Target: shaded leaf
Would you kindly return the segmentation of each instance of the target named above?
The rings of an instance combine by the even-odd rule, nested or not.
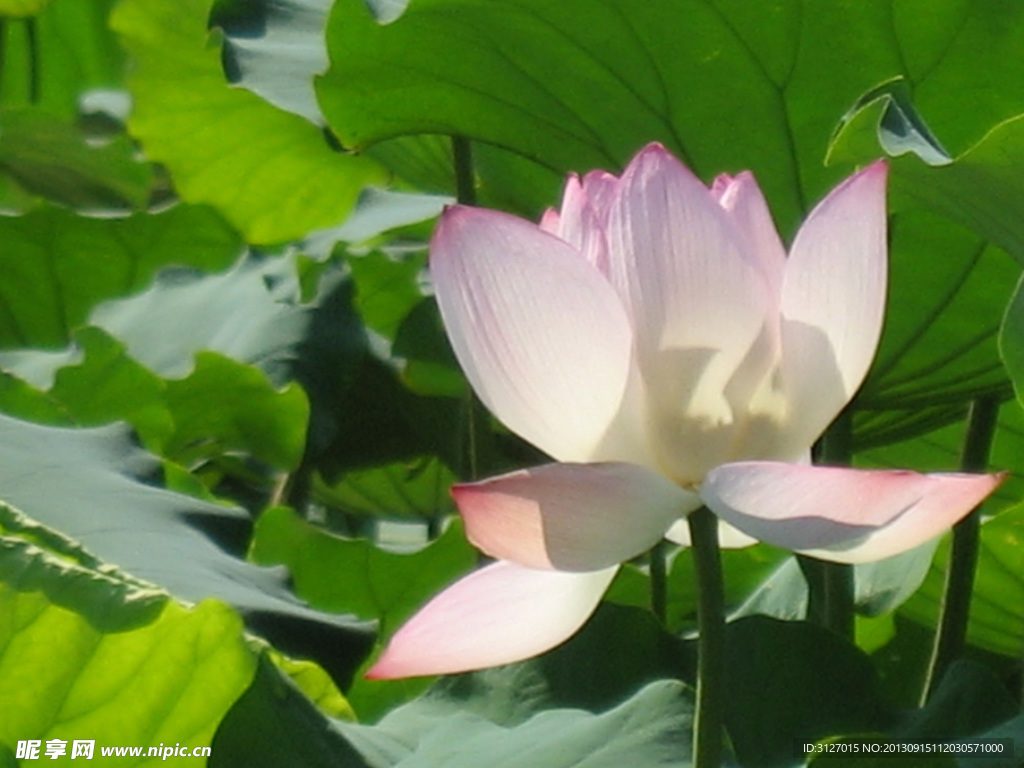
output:
[[[151,168],[134,157],[135,149],[124,137],[98,146],[87,142],[85,137],[79,130],[38,110],[8,109],[0,112],[0,171],[25,191],[52,201],[80,209],[129,208],[142,209],[149,202],[152,179]]]
[[[238,508],[212,504],[143,484],[140,479],[159,471],[156,460],[133,446],[125,427],[73,430],[38,426],[0,416],[0,481],[5,501],[23,509],[28,516],[80,542],[89,552],[146,581],[163,586],[178,597],[194,601],[213,596],[237,607],[257,631],[263,630],[284,650],[313,655],[322,653],[320,643],[329,643],[333,651],[323,664],[342,681],[362,660],[370,640],[368,629],[350,616],[332,615],[308,608],[285,590],[282,573],[250,565],[228,554],[209,537],[228,542],[244,539],[248,516]]]
[[[6,277],[0,285],[0,347],[31,346],[49,348],[65,346],[75,328],[84,324],[91,310],[104,300],[144,288],[161,267],[176,263],[206,270],[224,269],[237,259],[240,247],[237,236],[211,209],[181,205],[156,214],[140,213],[118,218],[98,218],[79,215],[53,207],[45,207],[20,217],[0,217],[0,265]]]

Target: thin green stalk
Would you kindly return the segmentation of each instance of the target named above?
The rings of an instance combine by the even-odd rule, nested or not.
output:
[[[808,620],[827,628],[852,642],[855,628],[854,572],[851,565],[823,561],[805,556],[798,556],[798,562],[808,584]],[[822,438],[818,446],[816,463],[831,466],[849,466],[852,454],[852,422],[849,412],[843,412],[834,422]]]
[[[966,642],[970,605],[978,557],[980,528],[979,509],[976,509],[954,526],[948,567],[938,625],[921,701],[923,705],[938,686],[949,666],[962,655]],[[969,414],[960,467],[964,472],[981,472],[986,469],[998,419],[1000,400],[995,397],[982,397],[972,402]]]
[[[718,535],[718,520],[709,509],[703,507],[688,516],[697,592],[698,648],[697,682],[693,750],[693,768],[719,768],[722,761],[723,727],[725,704],[725,630],[724,591]]]
[[[471,143],[467,138],[460,136],[453,136],[451,140],[457,202],[464,205],[476,205],[476,186]]]
[[[41,96],[41,68],[40,63],[37,20],[33,17],[25,18],[29,63],[29,102],[34,105],[39,103]]]
[[[652,548],[649,553],[649,562],[651,593],[651,610],[664,627],[667,623],[667,547],[665,542],[661,541]]]

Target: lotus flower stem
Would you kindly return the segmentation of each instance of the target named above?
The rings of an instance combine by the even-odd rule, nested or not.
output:
[[[966,641],[970,605],[978,557],[980,528],[979,507],[954,526],[949,561],[937,631],[922,697],[922,706],[938,686],[946,670],[962,654]],[[981,471],[987,466],[1001,402],[997,396],[984,396],[973,401],[969,411],[967,429],[960,465],[964,472]]]
[[[471,143],[467,138],[460,136],[452,136],[451,141],[456,191],[456,198],[459,204],[466,205],[476,205],[476,196],[475,177]]]
[[[667,549],[666,544],[663,539],[649,551],[649,562],[651,593],[651,610],[664,627],[667,623]]]
[[[696,702],[694,727],[693,768],[717,768],[721,765],[725,695],[725,633],[724,592],[718,536],[718,521],[714,514],[705,506],[689,515],[688,520],[692,543],[698,601],[697,617],[699,633]]]
[[[854,579],[852,567],[848,564],[829,562],[803,556],[797,556],[801,569],[808,583],[808,619],[836,633],[852,642],[854,637]],[[852,421],[848,410],[840,414],[827,431],[819,443],[816,463],[829,466],[849,466],[852,452]]]

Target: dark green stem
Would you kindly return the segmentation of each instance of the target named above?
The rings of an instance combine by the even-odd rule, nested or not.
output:
[[[977,508],[954,526],[948,567],[936,635],[922,697],[923,705],[939,684],[948,667],[962,654],[966,643],[970,606],[978,556],[980,527],[979,511]],[[1000,400],[995,397],[983,397],[972,402],[968,417],[967,430],[959,468],[966,472],[981,472],[986,469],[998,419]]]
[[[665,542],[661,541],[652,548],[649,553],[649,562],[651,593],[651,608],[653,612],[663,626],[667,625],[667,547]]]
[[[709,509],[703,507],[688,516],[697,592],[698,648],[698,662],[693,751],[693,768],[719,768],[722,761],[723,727],[725,703],[725,632],[724,591],[718,535],[718,520]]]
[[[26,30],[26,37],[28,50],[29,102],[34,105],[39,103],[41,96],[41,79],[37,22],[34,17],[25,18]]]
[[[463,205],[476,205],[476,186],[471,144],[469,140],[460,136],[453,136],[451,140],[456,192],[456,200]]]
[[[808,620],[827,628],[852,642],[855,628],[854,573],[851,565],[823,561],[805,556],[798,556],[798,561],[808,585]],[[852,454],[852,420],[849,412],[843,412],[834,422],[822,438],[817,447],[816,463],[829,466],[849,466]]]

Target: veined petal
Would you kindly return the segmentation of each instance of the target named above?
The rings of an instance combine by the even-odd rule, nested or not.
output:
[[[529,569],[500,560],[465,577],[435,597],[393,636],[384,652],[366,676],[372,679],[384,679],[463,672],[519,661],[539,654],[556,646],[575,633],[592,613],[618,568],[586,573],[567,573]]]
[[[431,272],[442,316],[455,351],[473,387],[490,410],[513,431],[559,460],[586,460],[619,409],[630,371],[632,335],[626,314],[610,283],[566,242],[529,223],[506,214],[467,207],[451,207],[443,215],[431,245]]]
[[[838,545],[825,549],[809,550],[803,553],[825,560],[854,564],[878,561],[910,550],[944,533],[982,502],[1005,479],[1005,475],[933,474],[926,476],[928,483],[920,500],[891,523],[853,543]]]
[[[766,201],[753,175],[746,171],[733,177],[723,174],[716,178],[711,188],[712,195],[732,217],[735,224],[745,239],[748,250],[760,263],[769,287],[770,296],[780,297],[784,270],[786,265],[786,251],[779,236]]]
[[[549,214],[542,219],[541,226],[547,231],[553,232],[577,249],[592,266],[607,277],[608,273],[608,255],[603,220],[598,216],[580,179],[575,175],[570,175],[565,186],[562,206],[556,219]]]
[[[626,170],[612,201],[607,229],[611,280],[622,297],[633,320],[637,361],[646,386],[652,444],[668,475],[680,483],[697,482],[708,468],[726,459],[737,415],[725,392],[743,360],[765,361],[771,356],[748,355],[775,306],[758,258],[747,252],[745,235],[704,184],[658,144],[641,151]],[[744,371],[742,384],[758,382],[765,370]]]
[[[881,331],[886,298],[887,264],[886,187],[887,165],[879,161],[844,181],[816,206],[798,232],[786,264],[782,296],[783,374],[791,413],[790,436],[795,444],[810,445],[854,394],[865,377],[875,353]]]
[[[903,552],[941,533],[964,515],[999,483],[999,478],[982,475],[925,475],[908,471],[883,471],[828,467],[815,467],[773,462],[741,462],[723,465],[709,473],[700,491],[704,501],[722,519],[764,542],[842,562],[867,562]]]
[[[606,568],[645,552],[662,539],[670,525],[701,504],[700,500],[651,470],[625,463],[574,464],[548,464],[479,482],[454,486],[452,494],[465,521],[467,537],[477,547],[491,556],[532,568],[571,571],[593,571]]]
[[[739,361],[760,330],[770,298],[756,258],[745,252],[741,236],[730,215],[719,204],[702,182],[661,146],[654,143],[641,151],[626,169],[611,204],[608,227],[612,280],[631,308],[640,356],[655,356],[664,350],[694,349],[707,350]]]

